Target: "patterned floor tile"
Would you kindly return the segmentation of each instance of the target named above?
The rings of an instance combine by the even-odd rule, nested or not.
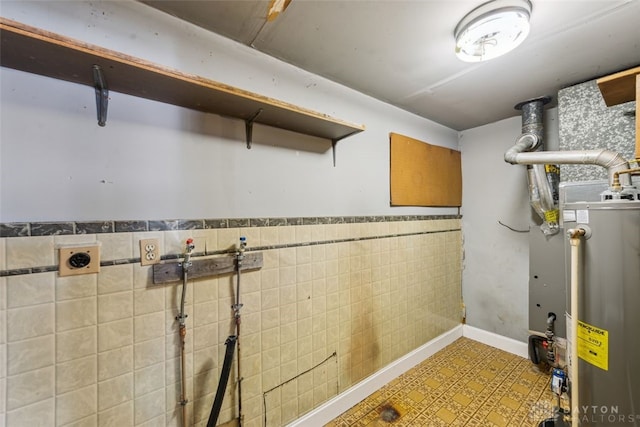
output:
[[[435,427],[439,426],[484,427],[495,426],[502,427],[521,426],[534,427],[553,411],[554,399],[549,387],[549,375],[538,371],[528,360],[466,338],[461,338],[396,379],[329,423],[325,427],[346,426],[383,426]],[[392,416],[388,410],[396,411],[397,417]]]

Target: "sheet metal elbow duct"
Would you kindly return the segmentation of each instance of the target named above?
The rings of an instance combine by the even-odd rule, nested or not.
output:
[[[616,152],[604,149],[598,150],[570,151],[556,151],[526,152],[515,150],[518,144],[505,153],[505,161],[512,164],[525,164],[525,165],[554,163],[561,164],[588,164],[600,166],[607,169],[610,188],[614,186],[614,173],[629,169],[629,163],[623,156]],[[627,185],[631,185],[630,176],[627,174],[620,174],[620,182],[623,186]]]
[[[527,165],[530,201],[533,208],[543,220],[541,228],[545,234],[556,234],[558,230],[558,186],[559,176],[557,164],[589,164],[604,167],[608,171],[609,191],[615,197],[620,197],[620,191],[624,192],[623,187],[631,185],[631,179],[629,174],[619,172],[629,170],[629,162],[619,153],[605,149],[597,150],[569,151],[543,151],[543,135],[542,114],[544,105],[550,101],[550,97],[544,97],[522,102],[514,107],[522,111],[522,133],[516,140],[515,144],[505,152],[504,158],[507,163]],[[619,175],[619,183],[615,180]]]

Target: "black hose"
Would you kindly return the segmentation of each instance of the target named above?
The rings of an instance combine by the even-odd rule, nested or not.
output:
[[[215,427],[220,412],[224,397],[232,365],[233,358],[237,337],[234,335],[230,335],[225,342],[226,350],[222,370],[217,389],[210,415],[208,420],[207,427]]]

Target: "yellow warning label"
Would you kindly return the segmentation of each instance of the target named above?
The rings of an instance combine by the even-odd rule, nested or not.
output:
[[[558,223],[559,211],[556,209],[548,211],[544,212],[544,216],[546,221],[549,222]]]
[[[578,328],[577,332],[578,344],[578,356],[585,361],[606,371],[608,370],[608,331],[588,324],[578,320]]]
[[[544,165],[545,171],[545,172],[559,174],[560,172],[559,166],[555,165],[547,164]]]

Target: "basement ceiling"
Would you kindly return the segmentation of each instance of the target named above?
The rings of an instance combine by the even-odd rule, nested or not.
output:
[[[473,0],[292,0],[284,11],[267,21],[268,11],[281,0],[226,1],[222,0],[144,0],[146,4],[299,67],[454,129],[464,130],[517,115],[513,105],[525,100],[545,95],[555,96],[559,89],[640,65],[640,0],[533,0],[530,35],[519,48],[499,58],[483,63],[464,63],[455,57],[453,33],[455,26],[466,14],[484,2]]]

